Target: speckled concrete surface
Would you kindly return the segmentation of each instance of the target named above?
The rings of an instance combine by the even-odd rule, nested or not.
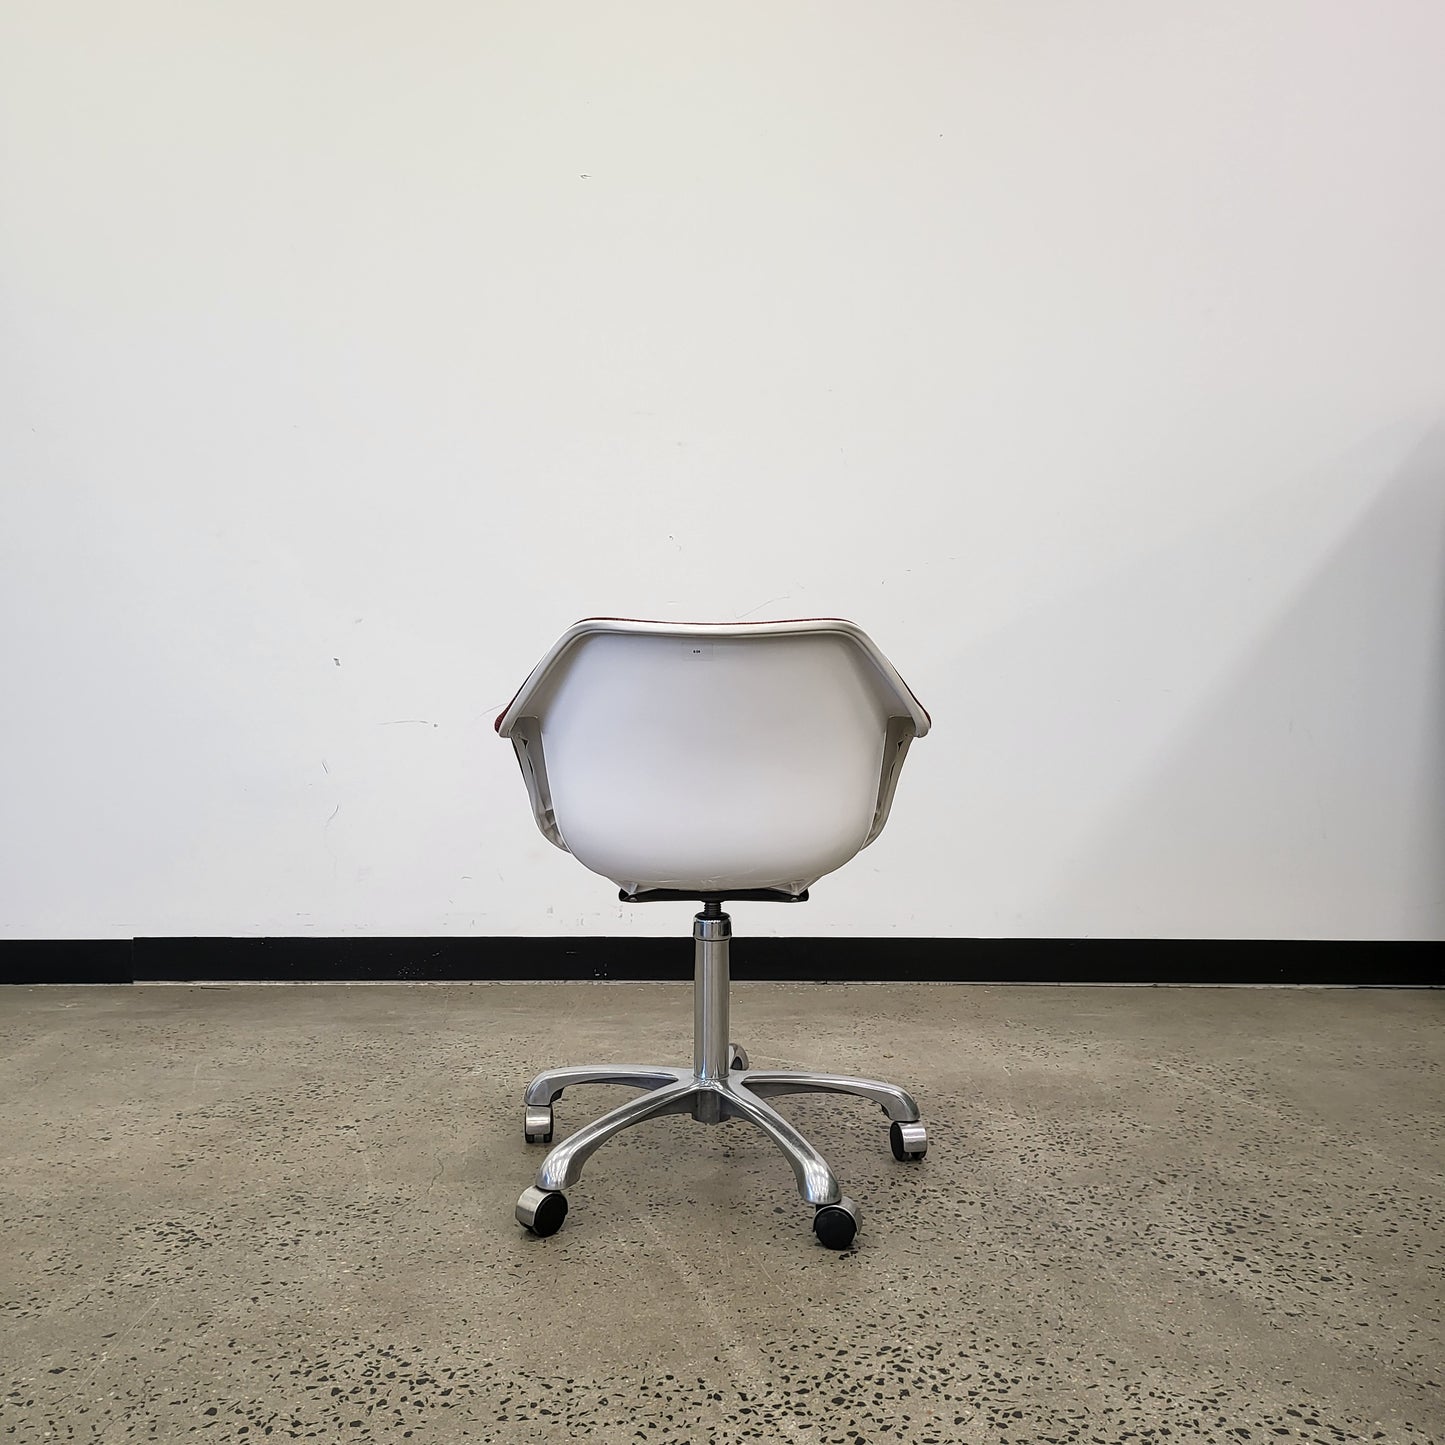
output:
[[[540,1156],[520,1139],[520,1089],[539,1066],[591,1060],[684,1060],[690,1049],[690,992],[670,985],[0,990],[0,1210],[0,1437],[22,1441],[322,1441],[875,1442],[1424,1441],[1445,1439],[1442,1045],[1445,995],[1427,993],[736,985],[733,1030],[758,1065],[811,1066],[892,1078],[918,1093],[932,1141],[921,1166],[893,1162],[881,1113],[860,1102],[801,1097],[780,1103],[826,1153],[864,1213],[857,1249],[836,1255],[816,1245],[784,1160],[742,1123],[712,1128],[669,1117],[620,1137],[591,1160],[562,1233],[538,1241],[512,1223],[511,1208]],[[625,1095],[594,1087],[558,1102],[558,1137]]]

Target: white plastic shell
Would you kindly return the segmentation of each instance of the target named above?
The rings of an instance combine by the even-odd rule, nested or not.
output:
[[[533,671],[496,726],[515,746],[540,830],[554,843],[628,892],[657,887],[704,892],[776,887],[795,894],[846,862],[876,837],[886,820],[899,769],[911,740],[927,732],[930,718],[883,655],[856,625],[835,619],[744,624],[693,624],[591,618],[570,628]]]

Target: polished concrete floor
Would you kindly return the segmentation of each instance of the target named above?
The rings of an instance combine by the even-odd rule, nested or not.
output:
[[[785,1161],[743,1123],[710,1128],[673,1116],[621,1136],[590,1161],[562,1233],[544,1241],[522,1233],[511,1213],[540,1156],[520,1138],[520,1089],[549,1062],[681,1061],[690,1053],[690,993],[676,984],[26,989],[0,990],[0,1441],[149,1441],[704,1442],[1288,1442],[1445,1441],[1445,1068],[1445,993],[777,985],[735,985],[733,1031],[759,1065],[811,1066],[894,1079],[918,1094],[932,1138],[923,1164],[896,1164],[875,1107],[811,1096],[779,1103],[828,1156],[864,1213],[856,1248],[840,1254],[819,1247]],[[558,1102],[558,1137],[624,1096],[593,1087]]]

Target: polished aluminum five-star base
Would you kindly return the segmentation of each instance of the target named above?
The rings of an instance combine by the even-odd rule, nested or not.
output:
[[[566,1067],[542,1071],[526,1090],[524,1132],[528,1143],[550,1143],[553,1130],[553,1103],[569,1087],[598,1083],[626,1085],[646,1091],[576,1131],[547,1154],[532,1187],[523,1192],[516,1209],[517,1221],[537,1235],[550,1235],[561,1227],[568,1205],[563,1191],[577,1182],[587,1159],[612,1136],[648,1119],[668,1114],[688,1114],[702,1123],[718,1123],[738,1117],[754,1124],[770,1137],[791,1164],[801,1197],[815,1208],[814,1229],[823,1244],[840,1249],[851,1243],[858,1227],[858,1206],[844,1195],[828,1163],[794,1126],[766,1102],[771,1097],[813,1092],[850,1094],[873,1100],[889,1118],[892,1153],[900,1160],[921,1160],[928,1146],[916,1101],[903,1088],[875,1080],[816,1073],[750,1068],[745,1051],[728,1042],[730,920],[713,905],[695,918],[694,1067],[604,1065]]]

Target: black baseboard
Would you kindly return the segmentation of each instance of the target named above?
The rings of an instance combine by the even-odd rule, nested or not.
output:
[[[817,981],[888,981],[1424,987],[1442,983],[1438,942],[904,938],[748,938],[734,939],[731,972],[736,980]],[[242,982],[568,980],[688,980],[692,973],[692,943],[685,934],[676,939],[491,937],[477,938],[168,938],[121,940],[0,941],[0,984],[125,984],[139,982]]]

